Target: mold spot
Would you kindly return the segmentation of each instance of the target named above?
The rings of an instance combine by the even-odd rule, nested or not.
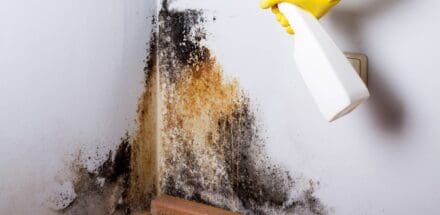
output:
[[[94,170],[90,170],[85,167],[83,160],[76,160],[73,165],[72,169],[75,173],[74,188],[76,195],[74,200],[68,206],[57,211],[67,214],[128,214],[149,209],[150,203],[156,194],[156,179],[157,175],[155,145],[157,138],[156,133],[157,117],[157,99],[156,95],[157,81],[157,71],[156,67],[157,57],[157,33],[153,31],[149,44],[148,53],[144,70],[145,77],[144,86],[144,91],[139,99],[137,113],[137,120],[138,128],[131,138],[127,135],[121,139],[121,141],[114,153],[111,150],[106,156],[106,160]],[[153,25],[156,21],[153,17]]]
[[[200,24],[205,22],[205,19],[202,15],[203,11],[190,9],[183,11],[172,10],[168,8],[169,2],[165,0],[162,3],[162,7],[159,13],[159,40],[160,66],[161,72],[165,72],[167,73],[166,77],[170,83],[174,83],[179,78],[182,68],[188,65],[194,65],[209,59],[209,50],[200,44],[206,37],[206,33]]]
[[[74,186],[76,197],[69,206],[59,211],[66,214],[126,214],[130,213],[129,204],[126,200],[129,174],[129,163],[131,155],[131,149],[128,135],[120,140],[121,142],[113,156],[113,151],[109,152],[107,160],[98,168],[94,171],[88,171],[85,167],[78,164],[75,167],[76,176]]]
[[[307,180],[298,177],[293,179],[290,174],[277,165],[272,164],[265,152],[265,141],[260,135],[260,129],[250,101],[246,94],[239,88],[238,81],[224,76],[221,67],[208,48],[203,45],[203,41],[206,37],[204,23],[208,20],[200,10],[172,10],[168,8],[168,1],[164,2],[159,17],[159,66],[163,104],[163,123],[161,131],[161,149],[159,155],[162,161],[159,165],[160,181],[160,190],[164,193],[248,214],[326,214],[326,209],[314,195],[314,183],[302,183]]]

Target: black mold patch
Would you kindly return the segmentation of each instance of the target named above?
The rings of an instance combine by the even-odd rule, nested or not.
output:
[[[293,185],[293,182],[288,173],[274,166],[268,165],[264,157],[264,148],[258,135],[255,124],[255,118],[249,109],[249,105],[246,101],[242,106],[237,108],[231,115],[226,116],[219,120],[219,132],[220,136],[219,145],[223,147],[223,151],[226,156],[225,162],[228,175],[231,180],[231,186],[243,204],[244,208],[249,208],[257,212],[258,208],[265,205],[272,207],[283,207],[288,200],[289,192]]]
[[[166,73],[169,82],[174,83],[180,76],[180,71],[187,66],[193,66],[210,58],[209,50],[200,43],[206,38],[206,34],[203,28],[200,24],[205,22],[205,19],[202,15],[202,10],[191,10],[179,11],[169,9],[167,0],[164,0],[159,15],[159,37],[160,69],[162,73]]]
[[[131,151],[131,147],[129,143],[129,139],[128,135],[126,137],[122,138],[114,157],[112,150],[108,154],[107,159],[96,171],[92,172],[87,171],[87,169],[81,166],[76,166],[77,177],[74,186],[77,196],[71,205],[59,212],[67,214],[129,214],[130,212],[129,202],[126,201],[128,185],[129,167]]]
[[[130,170],[129,167],[130,163],[131,147],[129,143],[129,139],[128,134],[126,137],[121,139],[121,142],[116,151],[115,155],[113,160],[113,153],[114,152],[110,151],[107,159],[103,164],[103,165],[98,168],[97,175],[99,177],[105,178],[110,182],[116,182],[121,176],[126,182],[128,178]]]
[[[226,155],[225,161],[228,177],[230,180],[231,186],[246,210],[254,214],[264,214],[273,211],[298,214],[298,212],[306,212],[314,214],[325,214],[325,209],[318,199],[313,196],[313,186],[305,191],[299,199],[290,197],[290,190],[296,189],[295,184],[289,173],[281,168],[271,164],[270,160],[265,154],[264,141],[259,137],[254,114],[251,112],[248,99],[247,99],[230,115],[226,116],[219,120],[219,131],[220,137],[218,145],[223,147],[221,152]]]
[[[144,72],[144,82],[145,80],[144,87],[147,88],[151,81],[151,74],[156,68],[158,49],[158,41],[157,36],[158,38],[157,28],[156,30],[157,24],[156,17],[154,16],[153,15],[152,20],[153,29],[151,33],[151,37],[149,43],[149,47],[148,52],[145,63]]]

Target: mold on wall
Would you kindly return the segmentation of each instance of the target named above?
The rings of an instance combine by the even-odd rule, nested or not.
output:
[[[258,113],[246,93],[240,87],[238,80],[224,75],[222,67],[208,47],[203,44],[208,37],[204,25],[216,19],[209,19],[202,10],[188,9],[184,10],[170,9],[168,1],[163,1],[158,16],[156,29],[151,40],[145,67],[145,89],[139,101],[138,107],[137,132],[133,135],[124,137],[115,153],[109,152],[106,161],[95,170],[90,171],[80,165],[74,165],[76,174],[74,186],[76,197],[69,205],[59,212],[69,214],[90,213],[101,214],[129,214],[137,211],[148,210],[150,202],[156,195],[163,193],[247,214],[327,214],[328,210],[314,194],[316,183],[284,170],[281,166],[274,164],[266,153],[265,140],[262,135],[262,127],[258,121]]]
[[[128,214],[148,207],[149,200],[159,191],[249,214],[319,214],[323,204],[329,205],[336,214],[438,214],[440,197],[440,171],[435,171],[440,158],[438,123],[440,107],[436,94],[440,89],[438,72],[440,53],[434,48],[440,36],[440,28],[433,28],[433,20],[440,19],[440,1],[357,0],[343,1],[320,22],[343,51],[361,52],[369,56],[371,100],[350,116],[332,124],[323,121],[300,75],[296,70],[291,37],[282,33],[269,11],[262,11],[255,0],[230,1],[176,0],[169,4],[155,5],[156,1],[135,0],[77,1],[0,1],[1,32],[0,71],[0,138],[0,214]],[[157,13],[156,6],[162,6],[161,20],[155,16],[161,25],[161,46],[170,49],[154,51],[146,68],[145,83],[143,73],[146,44],[150,39],[151,24],[146,19]],[[139,104],[139,116],[135,116],[139,97]]]
[[[154,29],[152,38],[150,42],[149,54],[147,58],[146,65],[144,69],[145,75],[145,91],[140,99],[137,112],[138,112],[138,127],[137,132],[132,143],[132,159],[130,163],[129,197],[132,209],[142,209],[149,208],[150,201],[152,200],[156,193],[157,189],[157,150],[158,134],[157,130],[158,122],[158,87],[157,56],[157,38],[156,29]],[[154,18],[152,22],[156,22]]]
[[[126,133],[114,154],[111,150],[106,156],[105,161],[94,170],[88,170],[84,165],[85,161],[76,159],[72,165],[72,170],[75,174],[73,181],[74,181],[75,198],[71,199],[69,204],[60,206],[59,212],[66,214],[130,214],[137,211],[147,210],[151,201],[156,193],[157,170],[156,169],[156,148],[157,134],[156,130],[157,122],[156,115],[157,117],[157,75],[156,62],[157,42],[155,28],[152,33],[153,35],[149,44],[148,54],[144,71],[144,91],[139,100],[137,112],[137,123],[138,127],[134,135],[130,136]],[[155,24],[155,18],[152,23]]]
[[[129,204],[125,201],[127,197],[128,180],[130,171],[129,167],[131,155],[131,147],[129,137],[127,136],[122,138],[120,144],[115,152],[110,151],[105,162],[94,171],[90,171],[80,164],[83,162],[79,161],[72,166],[73,170],[76,174],[74,180],[74,190],[76,194],[74,199],[67,205],[58,212],[65,214],[125,214],[129,212]]]
[[[200,10],[188,9],[184,10],[170,9],[169,1],[163,1],[159,16],[159,66],[163,104],[163,126],[161,130],[161,144],[159,154],[161,161],[159,165],[160,179],[160,190],[164,193],[244,213],[257,214],[324,214],[328,211],[314,195],[314,183],[303,185],[297,181],[304,179],[294,178],[281,167],[273,164],[265,152],[265,142],[261,135],[261,127],[258,122],[252,103],[244,91],[240,89],[238,80],[224,76],[221,65],[209,49],[203,43],[207,34],[204,25],[211,20]]]

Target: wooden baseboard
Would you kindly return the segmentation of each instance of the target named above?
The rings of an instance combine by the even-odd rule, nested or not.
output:
[[[178,198],[166,195],[162,195],[153,200],[151,204],[151,214],[154,215],[239,215],[233,212],[199,203],[194,202]]]

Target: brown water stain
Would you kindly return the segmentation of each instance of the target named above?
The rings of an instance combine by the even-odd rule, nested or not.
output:
[[[157,128],[158,122],[157,117],[158,113],[157,70],[156,66],[157,62],[157,46],[156,33],[153,33],[152,39],[150,42],[150,51],[145,70],[144,68],[146,80],[145,85],[145,90],[139,102],[138,109],[138,129],[132,144],[130,168],[131,169],[129,181],[128,198],[132,209],[142,209],[149,208],[150,203],[156,193],[157,176],[157,165],[156,148],[158,139],[157,132]]]

